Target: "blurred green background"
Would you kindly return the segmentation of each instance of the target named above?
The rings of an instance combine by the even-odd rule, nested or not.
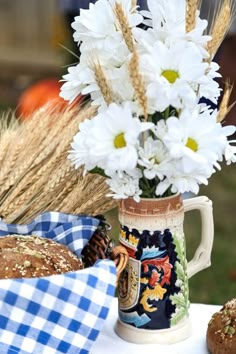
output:
[[[0,0],[0,112],[5,112],[10,106],[13,110],[17,107],[20,95],[33,83],[45,78],[52,77],[60,79],[64,64],[68,63],[68,54],[60,45],[69,46],[71,42],[70,33],[68,29],[68,23],[65,16],[59,11],[56,0],[30,0],[20,0],[16,1]],[[209,186],[202,188],[199,194],[208,196],[213,202],[215,227],[215,239],[212,254],[212,266],[196,275],[190,280],[190,301],[195,302],[221,304],[232,297],[236,297],[236,177],[236,165],[222,166],[222,171],[217,172],[209,181]],[[224,78],[221,83],[222,87],[227,76],[232,82],[236,82],[236,37],[231,34],[224,42],[216,59],[221,64],[221,72]],[[187,244],[187,255],[190,260],[200,241],[200,217],[197,212],[188,212],[185,218],[185,232]],[[112,226],[111,238],[118,239],[119,228],[117,216],[117,209],[107,214],[108,220]],[[227,119],[227,123],[236,124],[236,105]],[[236,87],[232,95],[232,102],[236,100]]]

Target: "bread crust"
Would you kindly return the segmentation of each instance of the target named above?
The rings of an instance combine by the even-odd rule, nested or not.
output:
[[[208,349],[211,354],[231,354],[236,353],[236,298],[226,303],[222,309],[218,312],[213,315],[208,325],[207,334],[206,341],[207,339],[207,345]]]
[[[66,246],[49,239],[33,235],[28,236],[22,235],[7,235],[9,236],[0,237],[0,279],[17,278],[27,278],[47,276],[65,273],[71,271],[75,271],[83,268],[82,261],[73,253]]]

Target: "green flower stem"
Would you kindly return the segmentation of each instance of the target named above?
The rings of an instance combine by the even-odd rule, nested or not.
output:
[[[141,180],[140,178],[140,187],[142,191],[142,197],[145,198],[156,198],[155,192],[158,181],[157,183],[154,178],[154,180],[148,180],[144,175]]]
[[[88,172],[90,172],[90,173],[94,174],[98,174],[102,176],[103,177],[107,178],[109,177],[105,174],[104,170],[98,167],[96,167]]]
[[[170,113],[170,107],[168,107],[164,112],[164,118],[167,119],[169,117]]]
[[[148,190],[151,188],[150,184],[147,178],[143,176],[143,180]]]

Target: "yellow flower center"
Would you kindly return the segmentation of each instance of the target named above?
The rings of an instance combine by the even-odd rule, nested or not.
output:
[[[119,149],[120,148],[126,147],[126,141],[124,135],[124,133],[119,133],[121,134],[116,135],[114,140],[114,144],[115,148]]]
[[[187,147],[193,151],[196,152],[198,149],[198,143],[196,142],[197,141],[191,138],[188,138],[186,145],[186,147]]]
[[[162,72],[162,76],[166,78],[169,82],[170,83],[172,84],[176,82],[175,81],[179,78],[179,73],[177,71],[171,70],[165,70]]]

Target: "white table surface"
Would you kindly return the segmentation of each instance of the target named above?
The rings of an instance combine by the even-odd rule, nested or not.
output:
[[[118,309],[117,298],[114,298],[109,314],[104,327],[92,348],[91,354],[208,354],[206,346],[206,332],[208,323],[213,313],[217,312],[222,306],[198,304],[191,304],[190,309],[190,316],[192,324],[192,335],[187,339],[178,343],[170,345],[163,345],[153,344],[143,345],[130,343],[123,340],[114,332],[114,328],[118,314]]]

